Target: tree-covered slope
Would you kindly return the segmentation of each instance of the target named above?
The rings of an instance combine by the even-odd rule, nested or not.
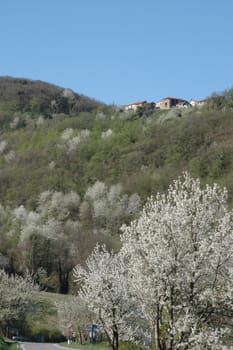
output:
[[[96,112],[88,113],[80,113],[75,116],[69,117],[62,116],[50,120],[40,117],[36,120],[28,117],[26,126],[20,126],[20,117],[9,124],[0,134],[0,192],[3,203],[13,206],[23,204],[30,208],[34,206],[40,193],[45,190],[66,192],[72,190],[76,191],[82,196],[88,187],[92,185],[97,181],[103,181],[109,184],[122,183],[127,193],[132,193],[136,190],[144,199],[152,193],[165,189],[170,181],[185,169],[209,182],[216,181],[226,185],[231,193],[232,152],[233,112],[229,110],[212,110],[186,110],[181,117],[174,116],[166,120],[167,112],[155,111],[150,117],[134,115],[128,119],[127,113],[115,111],[114,116]]]
[[[135,112],[127,112],[117,107],[100,105],[96,108],[69,113],[52,113],[50,119],[43,113],[23,109],[15,111],[11,108],[0,113],[0,196],[1,200],[0,215],[0,252],[6,268],[10,271],[23,271],[27,267],[48,290],[66,292],[73,287],[70,283],[70,273],[74,265],[84,261],[98,241],[118,250],[120,228],[123,223],[127,223],[137,216],[146,198],[152,194],[165,191],[170,183],[184,170],[190,171],[191,175],[200,177],[201,181],[210,183],[217,182],[229,190],[229,203],[232,204],[233,183],[233,113],[230,94],[226,98],[214,97],[203,109],[196,109],[161,111],[143,107]]]

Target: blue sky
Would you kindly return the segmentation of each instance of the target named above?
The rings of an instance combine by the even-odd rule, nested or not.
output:
[[[41,80],[65,87],[107,103],[124,104],[139,100],[156,101],[166,96],[201,99],[210,95],[215,91],[219,92],[233,86],[233,0],[97,0],[6,0],[1,2],[0,15],[0,76],[24,77]]]

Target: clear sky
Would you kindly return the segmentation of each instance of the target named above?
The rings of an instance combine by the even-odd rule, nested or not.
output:
[[[233,0],[1,0],[0,15],[0,76],[22,77],[44,81],[58,85],[107,103],[125,104],[139,100],[156,101],[167,96],[181,97],[188,100],[192,98],[201,99],[210,95],[215,91],[220,92],[233,86]]]

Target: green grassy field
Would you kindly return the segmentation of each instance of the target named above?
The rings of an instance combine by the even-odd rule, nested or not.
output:
[[[69,295],[64,295],[52,293],[42,292],[38,292],[34,294],[33,301],[29,311],[26,317],[26,320],[19,325],[19,331],[20,335],[24,335],[34,340],[39,341],[47,341],[58,342],[62,340],[62,334],[59,328],[59,322],[55,303],[61,301],[67,300],[69,297]]]

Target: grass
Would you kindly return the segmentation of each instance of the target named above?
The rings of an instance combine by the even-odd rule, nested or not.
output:
[[[48,328],[49,329],[54,328],[58,328],[58,324],[57,311],[55,305],[55,301],[59,301],[60,297],[60,295],[55,294],[51,297],[50,293],[40,292],[41,293],[36,293],[34,298],[31,312],[27,315],[27,320],[28,324],[33,325],[33,328],[44,328],[45,324]]]
[[[4,339],[0,337],[0,350],[19,350],[19,347],[17,343],[13,342],[8,342],[4,340]]]
[[[8,350],[19,350],[19,344],[17,343],[10,343],[6,344],[8,345]]]
[[[66,343],[62,343],[58,344],[60,345],[67,348],[83,350],[111,350],[111,346],[106,342],[97,343],[93,345],[89,344],[82,345],[77,342],[78,343],[72,343],[69,345]],[[120,341],[119,346],[119,350],[146,350],[138,345],[125,341]]]
[[[4,350],[7,349],[7,345],[3,339],[1,337],[0,340],[0,350]]]
[[[58,342],[64,340],[64,336],[59,328],[59,322],[58,318],[57,309],[55,303],[56,302],[67,300],[70,296],[52,293],[42,292],[36,292],[33,297],[32,305],[31,306],[24,321],[18,323],[17,327],[20,335],[26,336],[33,340],[42,341],[42,340],[47,341]],[[1,343],[0,344],[0,350],[6,350]]]
[[[110,350],[111,348],[107,342],[103,342],[94,344],[95,345],[89,344],[82,345],[76,342],[75,342],[68,345],[67,343],[60,343],[59,345],[70,348],[84,350]]]

